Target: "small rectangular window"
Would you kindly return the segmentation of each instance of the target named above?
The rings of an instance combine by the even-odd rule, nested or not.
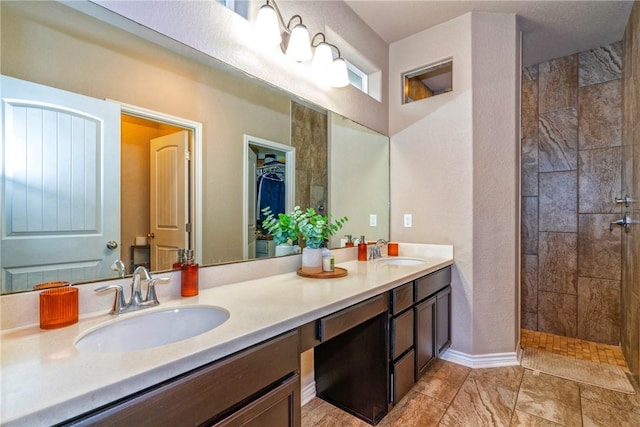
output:
[[[349,62],[345,60],[347,68],[350,84],[365,93],[368,93],[368,78],[367,74]]]
[[[249,0],[217,0],[217,1],[246,19],[248,19]]]
[[[403,104],[405,104],[424,99],[452,91],[452,59],[448,59],[438,63],[402,74],[403,94]]]

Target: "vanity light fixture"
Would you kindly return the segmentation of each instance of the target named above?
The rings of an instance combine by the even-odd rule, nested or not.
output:
[[[311,65],[315,76],[324,83],[334,87],[346,87],[349,83],[349,78],[346,63],[341,56],[340,51],[335,45],[328,43],[323,33],[316,33],[310,42],[309,33],[300,15],[293,15],[286,24],[275,0],[266,0],[265,4],[260,8],[254,24],[259,42],[265,48],[272,48],[282,44],[281,25],[284,30],[286,41],[286,48],[282,48],[287,57],[297,62],[305,62],[313,58]],[[296,19],[300,22],[291,28],[292,24]],[[334,59],[333,52],[334,48],[338,58]],[[320,37],[321,41],[316,44],[315,39]],[[311,48],[316,48],[313,54]]]

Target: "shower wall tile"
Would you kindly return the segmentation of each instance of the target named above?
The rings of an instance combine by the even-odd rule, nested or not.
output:
[[[521,207],[521,249],[523,254],[530,254],[534,255],[538,253],[538,197],[523,197]]]
[[[578,131],[578,114],[575,108],[552,111],[540,114],[539,119],[539,167],[540,172],[563,171],[577,169]]]
[[[522,74],[522,80],[525,81],[534,80],[538,80],[539,73],[539,69],[538,64],[536,64],[524,68]]]
[[[577,233],[552,233],[542,232],[539,234],[538,285],[539,291],[576,295],[577,291]]]
[[[538,196],[538,136],[531,136],[531,137],[523,138],[521,145],[521,196]]]
[[[605,83],[582,87],[579,91],[579,146],[581,150],[586,149],[618,146],[622,145],[622,79],[617,79]]]
[[[538,312],[529,312],[521,311],[521,326],[519,327],[526,329],[536,331],[538,330]]]
[[[621,147],[608,148],[580,151],[579,156],[579,213],[620,213],[620,207],[613,202],[616,197],[620,197],[621,187],[622,152]]]
[[[613,214],[579,214],[578,246],[578,275],[582,277],[609,279],[619,281],[621,277],[621,231],[619,227],[615,227],[613,231],[608,230],[610,223],[618,219],[619,215]]]
[[[577,296],[550,292],[541,292],[539,294],[538,328],[539,331],[570,337],[576,337],[577,331]]]
[[[577,174],[574,170],[570,172],[557,172],[541,173],[539,176],[539,231],[577,232]]]
[[[618,42],[579,53],[579,85],[580,87],[604,82],[621,78],[622,72],[622,42]]]
[[[539,114],[551,111],[576,107],[577,105],[577,82],[578,68],[577,54],[557,59],[556,59],[539,64]]]
[[[522,137],[524,138],[537,135],[538,131],[538,127],[537,123],[538,117],[538,80],[523,80],[522,83],[521,110],[521,117]]]
[[[577,328],[577,338],[607,344],[618,345],[620,341],[620,323],[621,319],[620,306],[620,281],[588,278],[580,277],[578,281],[578,292],[577,313],[578,317]]]
[[[537,312],[538,308],[538,256],[534,255],[523,255],[521,258],[522,267],[521,282],[521,312]]]

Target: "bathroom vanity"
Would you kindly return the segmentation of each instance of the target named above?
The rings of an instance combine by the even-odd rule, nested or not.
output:
[[[79,335],[114,320],[105,312],[82,315],[79,324],[58,330],[43,331],[34,325],[2,331],[2,425],[93,425],[121,423],[236,425],[300,425],[300,353],[314,346],[317,395],[375,425],[414,383],[430,359],[449,344],[450,269],[453,259],[452,247],[437,248],[430,245],[415,245],[413,255],[426,260],[418,265],[405,266],[350,260],[339,264],[350,272],[347,277],[329,280],[304,279],[292,272],[205,289],[197,297],[161,299],[161,308],[207,305],[223,306],[230,314],[229,320],[213,330],[183,341],[148,349],[122,353],[91,353],[78,350],[73,344]],[[431,310],[423,311],[423,305],[432,301]]]

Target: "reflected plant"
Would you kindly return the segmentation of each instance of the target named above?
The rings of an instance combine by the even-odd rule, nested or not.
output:
[[[342,228],[343,224],[349,219],[345,216],[331,223],[331,217],[322,215],[315,212],[314,208],[309,208],[304,211],[297,205],[292,212],[292,216],[302,237],[305,242],[306,247],[314,249],[320,248],[323,244],[327,240]]]

